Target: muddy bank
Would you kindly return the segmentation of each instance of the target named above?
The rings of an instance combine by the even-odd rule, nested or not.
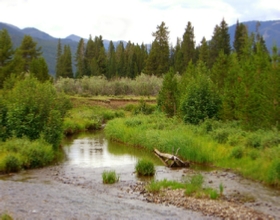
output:
[[[245,180],[234,174],[222,171],[203,172],[207,186],[218,188],[221,181],[225,187],[224,192],[227,201],[212,201],[202,200],[194,201],[193,199],[187,198],[180,192],[175,192],[177,197],[188,206],[177,203],[167,202],[166,199],[162,202],[152,199],[160,199],[154,196],[144,193],[139,185],[143,186],[144,179],[139,179],[134,175],[134,165],[127,165],[114,167],[114,169],[120,176],[120,182],[112,185],[104,185],[102,182],[102,171],[111,169],[110,167],[94,168],[83,168],[76,166],[66,166],[61,165],[37,170],[28,171],[5,177],[1,177],[0,184],[0,208],[1,212],[6,212],[16,219],[217,219],[230,218],[234,219],[247,217],[253,219],[280,219],[280,212],[279,193],[265,188],[258,184]],[[181,180],[182,176],[192,174],[197,171],[189,169],[170,170],[169,168],[158,166],[155,178],[159,180],[164,178],[177,180]],[[228,216],[220,214],[222,211],[227,209],[234,210]],[[165,193],[169,198],[173,198],[169,191]],[[239,215],[244,212],[243,216]]]

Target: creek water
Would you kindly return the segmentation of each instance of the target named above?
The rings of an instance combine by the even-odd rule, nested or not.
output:
[[[148,158],[154,162],[155,164],[160,165],[161,163],[159,159],[150,153],[141,148],[129,147],[119,143],[108,140],[105,136],[103,131],[97,131],[93,132],[82,133],[76,136],[72,136],[65,139],[63,143],[66,158],[63,166],[71,166],[89,168],[112,168],[120,166],[127,165],[135,166],[138,159],[143,157]]]
[[[246,179],[234,173],[224,170],[205,169],[204,167],[195,167],[180,169],[172,169],[165,167],[157,157],[143,149],[125,145],[107,140],[102,130],[97,132],[83,133],[63,139],[63,143],[65,155],[65,159],[58,165],[32,170],[23,171],[16,174],[1,176],[0,181],[0,215],[3,210],[8,212],[16,219],[112,219],[112,215],[117,219],[146,219],[211,219],[204,216],[200,213],[185,209],[148,203],[141,199],[141,195],[132,193],[130,187],[138,181],[146,181],[135,174],[135,165],[139,158],[148,158],[153,161],[156,166],[155,180],[167,179],[179,181],[191,175],[199,173],[204,176],[205,187],[209,187],[219,190],[219,184],[223,184],[224,190],[223,194],[227,197],[236,200],[249,207],[272,216],[276,219],[280,219],[280,191]],[[120,177],[120,182],[111,186],[107,186],[102,183],[102,174],[103,170],[115,170]]]
[[[155,179],[159,180],[164,179],[170,179],[181,180],[186,176],[193,173],[200,173],[203,175],[205,182],[205,187],[209,187],[219,189],[219,185],[223,183],[224,189],[224,194],[228,196],[244,202],[249,206],[271,214],[280,217],[280,191],[272,188],[266,187],[261,184],[245,179],[238,175],[221,169],[217,170],[208,167],[196,166],[192,167],[189,169],[182,169],[172,170],[163,166],[161,161],[157,157],[143,149],[128,146],[108,140],[105,136],[103,131],[99,131],[97,132],[80,134],[64,140],[64,149],[66,156],[65,167],[91,168],[103,170],[106,169],[114,169],[117,173],[121,173],[129,164],[131,174],[138,159],[143,157],[148,158],[156,164],[156,174]],[[125,171],[121,177],[127,181],[132,180],[140,180],[136,175],[124,175]]]

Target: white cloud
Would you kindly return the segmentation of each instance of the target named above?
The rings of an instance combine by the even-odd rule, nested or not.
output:
[[[203,0],[139,0],[77,0],[0,0],[0,22],[6,22],[17,26],[21,28],[28,27],[34,27],[46,32],[53,36],[62,38],[71,34],[75,34],[83,37],[88,38],[91,33],[92,37],[102,35],[103,39],[116,40],[130,40],[136,43],[151,43],[153,39],[152,32],[155,32],[157,25],[164,21],[169,28],[170,34],[170,41],[175,45],[177,37],[182,37],[189,20],[194,27],[196,42],[199,43],[204,35],[208,40],[212,36],[215,25],[220,23],[223,18],[230,25],[235,24],[238,18],[241,21],[254,20],[275,19],[279,19],[280,5],[272,0],[257,0],[253,2],[250,0],[213,0],[209,1]]]

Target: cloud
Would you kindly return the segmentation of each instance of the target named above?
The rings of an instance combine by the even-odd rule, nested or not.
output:
[[[130,40],[136,43],[150,43],[153,41],[152,32],[156,32],[156,28],[163,20],[169,28],[170,34],[170,41],[175,45],[177,37],[181,38],[189,21],[193,24],[197,44],[199,43],[204,35],[208,40],[212,36],[215,25],[219,24],[223,18],[230,25],[235,24],[237,20],[241,21],[256,20],[264,20],[279,19],[280,11],[280,4],[276,4],[274,0],[258,0],[254,1],[248,0],[213,0],[209,1],[203,0],[139,0],[65,0],[0,0],[0,21],[15,25],[21,28],[28,27],[34,27],[46,32],[53,36],[62,38],[72,34],[87,38],[91,35],[96,36],[102,35],[103,39],[116,40]]]

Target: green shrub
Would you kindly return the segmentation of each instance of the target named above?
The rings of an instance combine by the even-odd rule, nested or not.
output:
[[[145,176],[153,176],[155,173],[155,168],[154,164],[150,161],[146,159],[140,159],[139,161],[138,159],[136,166],[135,165],[136,172],[138,175]]]
[[[199,75],[194,81],[194,82],[189,84],[188,89],[184,98],[181,105],[181,109],[185,123],[198,124],[206,119],[216,118],[221,105],[221,100],[220,98],[213,88],[213,84],[209,78],[205,75]]]
[[[119,177],[116,173],[115,171],[103,171],[102,175],[103,183],[106,184],[111,184],[115,183],[119,181]]]
[[[67,103],[67,98],[58,94],[52,84],[49,82],[42,83],[32,77],[28,76],[23,79],[15,83],[14,87],[10,90],[6,90],[5,103],[7,111],[6,116],[6,130],[10,132],[12,136],[19,137],[17,138],[27,137],[31,140],[39,139],[42,135],[51,145],[52,143],[56,149],[62,138],[62,119],[69,107]]]
[[[234,159],[239,159],[243,157],[243,151],[242,147],[236,146],[238,147],[234,147],[231,152],[231,157],[236,158]]]
[[[4,159],[4,171],[7,173],[13,172],[17,172],[19,171],[21,166],[20,161],[18,158],[15,154],[8,154]]]

